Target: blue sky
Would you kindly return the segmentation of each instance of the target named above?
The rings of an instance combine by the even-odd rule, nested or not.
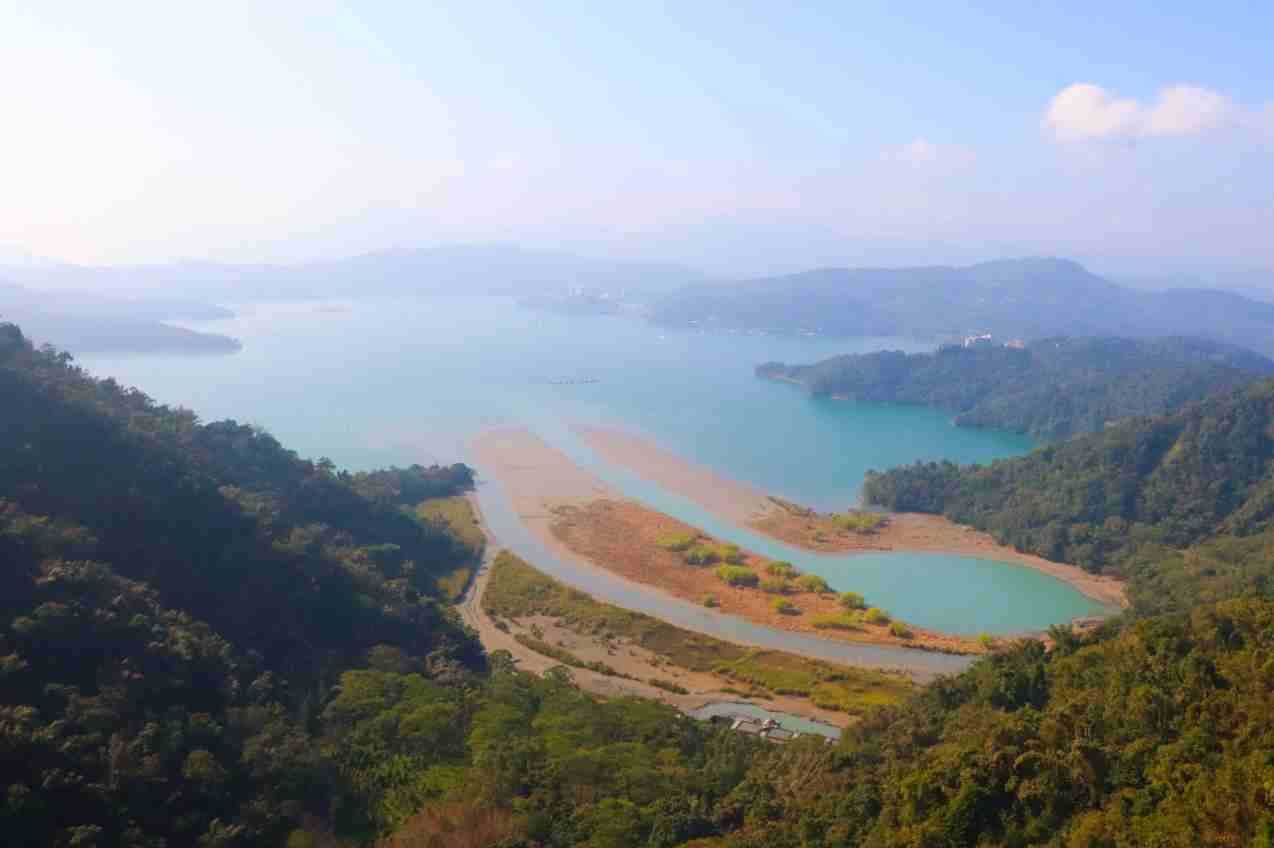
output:
[[[119,263],[189,258],[294,260],[397,246],[502,240],[606,255],[676,261],[737,273],[837,263],[955,261],[1022,252],[1062,254],[1144,272],[1274,264],[1274,64],[1269,57],[1274,11],[1258,3],[981,4],[771,3],[254,3],[7,3],[0,1],[0,89],[7,119],[0,137],[0,245],[78,262]]]

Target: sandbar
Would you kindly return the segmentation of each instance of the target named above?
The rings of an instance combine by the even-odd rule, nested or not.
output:
[[[875,551],[921,552],[968,556],[1031,567],[1066,582],[1083,594],[1109,608],[1127,607],[1124,581],[1112,577],[1092,574],[1074,565],[1051,561],[997,542],[989,533],[954,523],[942,516],[912,513],[891,513],[882,529],[869,534],[843,534],[820,544],[789,531],[780,507],[760,489],[681,458],[649,438],[611,428],[575,426],[575,432],[599,457],[697,503],[720,518],[816,553],[853,553]]]
[[[887,646],[915,654],[920,649],[959,654],[980,653],[986,649],[974,640],[914,627],[912,639],[893,636],[885,625],[846,630],[815,628],[816,617],[834,614],[840,609],[835,597],[804,593],[792,598],[802,615],[784,615],[771,608],[772,597],[756,589],[734,589],[722,583],[711,570],[686,566],[679,556],[659,549],[652,541],[661,533],[694,530],[678,520],[624,497],[527,429],[505,428],[486,431],[470,443],[477,462],[496,476],[521,522],[554,554],[572,562],[582,562],[670,596],[699,604],[708,592],[719,597],[719,611],[775,629],[813,637],[822,641]],[[765,559],[745,550],[750,562],[762,567]]]
[[[576,633],[554,618],[541,616],[506,621],[502,629],[483,609],[482,598],[490,577],[490,569],[499,550],[498,543],[484,520],[476,497],[468,496],[486,539],[486,546],[481,563],[457,607],[463,621],[475,631],[487,652],[502,650],[509,652],[521,670],[539,675],[560,664],[558,660],[533,651],[517,639],[518,634],[538,633],[540,638],[569,650],[583,660],[605,663],[627,677],[618,677],[583,668],[570,669],[573,679],[584,690],[602,697],[636,696],[665,702],[687,713],[708,704],[740,699],[739,693],[722,691],[723,681],[711,673],[697,672],[671,666],[659,656],[637,645]],[[771,710],[798,715],[843,728],[855,720],[849,714],[819,707],[806,698],[778,694],[768,697],[748,697],[746,701]],[[687,690],[684,694],[655,686],[645,681],[653,678],[669,681]]]

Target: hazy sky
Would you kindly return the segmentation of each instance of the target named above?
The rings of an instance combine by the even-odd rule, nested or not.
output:
[[[189,258],[286,260],[455,241],[500,241],[687,262],[717,269],[851,262],[881,251],[968,254],[1029,251],[1163,263],[1274,267],[1274,12],[1268,3],[1187,2],[1058,4],[853,3],[363,2],[0,2],[0,245],[82,263],[119,263]]]

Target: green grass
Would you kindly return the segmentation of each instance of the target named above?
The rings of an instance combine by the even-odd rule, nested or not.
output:
[[[878,703],[896,703],[914,689],[905,677],[882,672],[844,667],[784,652],[751,649],[678,628],[663,621],[602,602],[553,580],[511,553],[503,550],[495,559],[482,603],[486,613],[514,619],[537,615],[552,616],[577,633],[627,639],[676,666],[696,672],[714,672],[729,679],[774,692],[786,692],[813,698],[816,692],[823,703],[839,703],[833,708],[856,715]]]
[[[475,559],[480,558],[485,545],[485,537],[469,500],[463,496],[454,496],[423,501],[415,507],[416,516],[423,520],[444,524],[455,538],[468,550]]]
[[[421,520],[445,526],[450,534],[464,547],[471,563],[458,567],[449,573],[437,577],[435,583],[443,597],[453,602],[459,599],[467,586],[473,570],[472,565],[481,558],[485,544],[485,537],[469,500],[462,496],[425,500],[415,507],[415,515]]]
[[[734,680],[749,683],[774,693],[808,697],[818,706],[858,715],[875,706],[896,703],[912,691],[912,685],[903,678],[881,672],[843,668],[819,661],[774,651],[752,650],[740,659],[719,665],[717,671]]]
[[[567,666],[591,670],[604,675],[632,679],[631,676],[619,672],[607,664],[595,661],[586,661],[561,647],[555,646],[538,638],[524,634],[514,634],[515,640],[530,650],[555,660]]]

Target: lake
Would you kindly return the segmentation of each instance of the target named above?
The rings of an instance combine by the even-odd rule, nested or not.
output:
[[[836,589],[852,589],[915,625],[962,633],[1017,633],[1102,611],[1070,586],[1031,569],[966,557],[897,553],[829,557],[799,551],[721,521],[695,504],[598,458],[571,433],[571,422],[617,425],[644,433],[681,456],[768,491],[821,509],[843,509],[855,501],[865,471],[931,458],[979,463],[1028,451],[1032,442],[1021,435],[953,427],[944,413],[917,407],[864,405],[811,398],[794,386],[756,379],[752,368],[762,361],[810,362],[839,353],[882,349],[925,350],[929,344],[905,339],[839,339],[664,330],[627,316],[566,315],[525,309],[509,299],[459,297],[236,305],[236,318],[188,326],[239,337],[245,348],[230,356],[84,356],[78,361],[93,373],[137,386],[160,402],[192,408],[205,420],[228,418],[261,425],[305,457],[327,456],[343,467],[358,469],[390,464],[452,462],[466,458],[465,443],[480,429],[499,424],[522,424],[585,465],[619,490],[730,541],[825,576]],[[496,486],[480,487],[482,506],[503,542],[542,566],[545,554],[509,525],[511,511]],[[545,568],[570,578],[570,568]]]

